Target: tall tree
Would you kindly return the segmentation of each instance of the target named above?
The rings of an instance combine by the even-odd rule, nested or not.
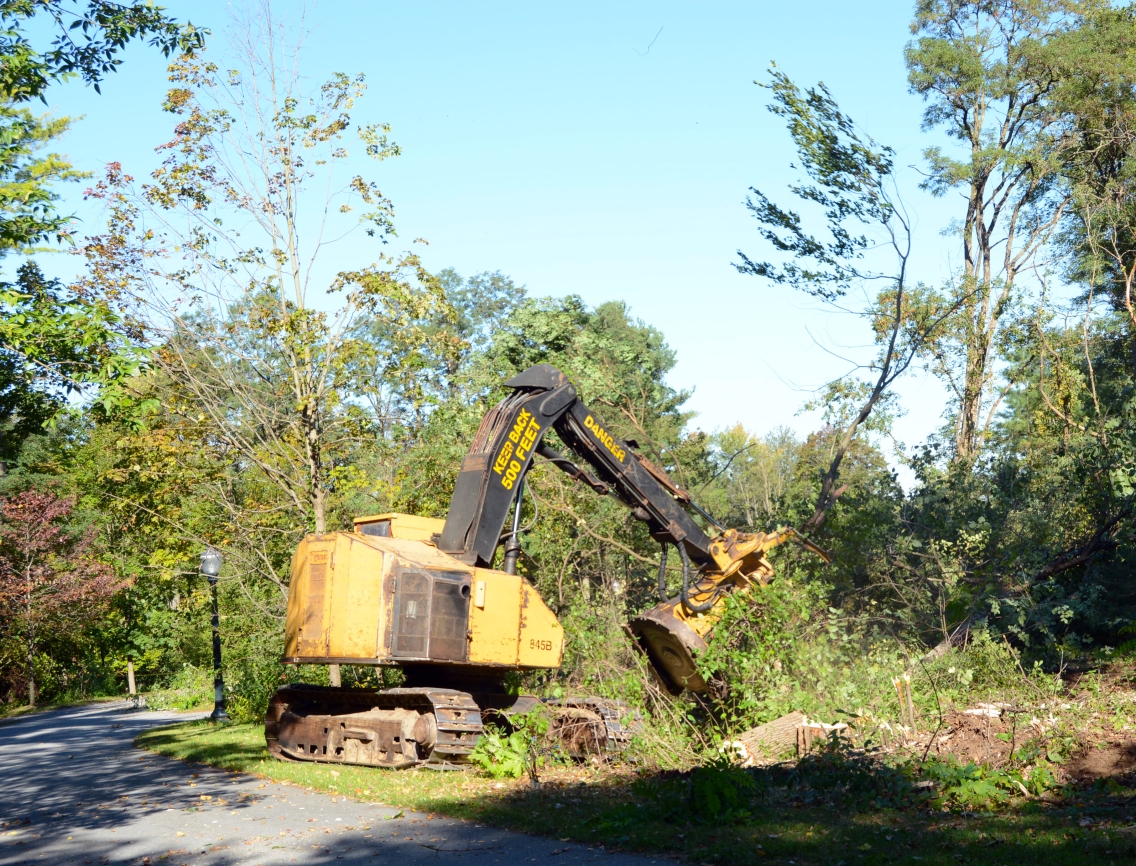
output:
[[[1062,239],[1069,267],[1067,277],[1086,286],[1086,300],[1102,289],[1113,306],[1126,312],[1136,336],[1136,137],[1136,6],[1095,10],[1077,30],[1065,36],[1062,55],[1065,69],[1057,99],[1072,118],[1072,144],[1064,154],[1062,169],[1070,185],[1073,201]],[[1136,360],[1136,341],[1132,353]]]
[[[958,304],[958,312],[929,348],[933,368],[947,383],[955,398],[954,454],[965,462],[975,458],[1007,389],[997,387],[997,358],[1020,291],[1020,279],[1035,266],[1037,254],[1050,240],[1069,204],[1070,194],[1061,177],[1061,153],[1069,144],[1069,118],[1055,98],[1061,79],[1058,50],[1061,36],[1077,26],[1086,11],[1105,4],[1096,0],[918,0],[911,29],[915,37],[905,51],[910,89],[925,99],[924,129],[942,128],[960,147],[930,146],[925,152],[928,174],[922,186],[939,197],[957,190],[963,199],[957,233],[962,246],[961,274],[933,303]]]
[[[1066,254],[1066,277],[1084,293],[1064,310],[1051,298],[1043,298],[1029,334],[1030,351],[1016,356],[1022,386],[1015,395],[1017,416],[1009,427],[1017,453],[1035,460],[1033,490],[1049,484],[1062,492],[1052,496],[1069,514],[1054,508],[1051,524],[1065,528],[1050,545],[1028,545],[1046,553],[1028,572],[1030,586],[1043,586],[1052,593],[1059,577],[1066,590],[1099,577],[1092,565],[1107,563],[1110,553],[1125,542],[1136,508],[1133,424],[1132,380],[1136,365],[1136,47],[1136,8],[1105,5],[1085,10],[1075,26],[1052,40],[1057,84],[1053,102],[1069,116],[1068,142],[1061,155],[1061,170],[1071,198],[1059,249]],[[1030,404],[1036,409],[1031,424],[1022,423]]]
[[[414,255],[384,255],[381,245],[394,235],[393,206],[373,181],[354,170],[351,139],[362,155],[380,161],[399,154],[385,124],[353,125],[352,111],[366,88],[363,78],[337,74],[310,91],[300,74],[292,36],[265,2],[235,27],[231,68],[224,70],[200,57],[181,57],[170,67],[172,86],[163,107],[177,118],[174,137],[158,149],[167,156],[148,181],[138,184],[115,165],[91,193],[109,208],[108,232],[88,243],[89,277],[80,283],[94,293],[118,293],[131,299],[156,348],[149,358],[170,420],[207,432],[235,473],[258,478],[257,506],[240,499],[241,484],[213,488],[235,526],[259,512],[290,525],[292,532],[327,531],[332,495],[349,481],[339,471],[352,444],[373,435],[375,419],[363,410],[367,390],[385,383],[361,381],[359,375],[380,365],[386,378],[412,375],[422,357],[441,355],[459,345],[436,321],[447,317],[444,293]],[[372,263],[326,276],[323,257],[348,236],[364,251],[370,238]],[[375,346],[360,324],[378,319],[403,354],[379,359],[391,346]],[[281,581],[275,558],[257,553],[247,565],[271,581]]]
[[[159,6],[139,0],[128,3],[93,0],[0,0],[0,179],[0,256],[28,251],[43,242],[71,240],[71,216],[58,212],[56,183],[89,176],[75,170],[65,157],[45,150],[67,132],[73,120],[36,115],[19,104],[36,99],[44,100],[49,85],[78,75],[98,92],[102,80],[121,65],[120,51],[133,41],[144,40],[167,55],[198,50],[209,31],[175,21]],[[102,388],[107,402],[120,404],[129,396],[115,386],[118,380],[136,370],[139,359],[110,298],[63,291],[58,285],[45,283],[37,272],[22,269],[17,283],[0,282],[0,469],[26,434],[54,416],[62,404],[43,389],[46,383],[69,392],[91,384]],[[54,34],[49,46],[35,44],[48,33]]]

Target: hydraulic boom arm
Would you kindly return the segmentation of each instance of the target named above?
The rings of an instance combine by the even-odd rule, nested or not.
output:
[[[548,365],[537,365],[505,383],[515,391],[486,415],[462,464],[438,548],[470,564],[488,568],[502,539],[502,532],[535,454],[541,454],[567,473],[602,492],[610,490],[632,509],[634,515],[648,524],[652,536],[663,543],[678,545],[697,568],[712,562],[711,541],[682,506],[691,504],[689,495],[623,440],[613,437],[582,402],[563,373]],[[594,476],[541,442],[549,429],[554,427],[566,445],[595,471]]]
[[[613,493],[629,507],[635,517],[646,522],[652,536],[663,546],[658,578],[659,604],[631,620],[628,628],[662,686],[670,692],[715,690],[716,685],[703,679],[696,662],[724,608],[726,593],[770,580],[773,571],[765,553],[791,538],[828,561],[825,552],[787,527],[771,533],[744,533],[723,527],[691,500],[691,496],[637,451],[634,444],[614,437],[582,402],[563,373],[548,365],[537,365],[506,382],[513,392],[486,415],[462,464],[444,528],[437,541],[439,549],[471,565],[491,568],[497,547],[507,539],[502,570],[513,573],[519,551],[518,526],[524,479],[537,453],[570,475],[601,493]],[[682,589],[677,598],[667,598],[665,576],[668,546],[676,546],[682,562]],[[548,429],[554,428],[567,446],[595,472],[585,470],[541,442]],[[687,508],[699,513],[721,531],[711,539],[693,520]],[[502,534],[512,506],[512,532]]]

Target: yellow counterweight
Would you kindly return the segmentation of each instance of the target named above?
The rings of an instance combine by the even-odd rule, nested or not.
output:
[[[442,522],[395,513],[356,520],[356,531],[306,536],[293,557],[286,625],[284,661],[291,663],[383,665],[439,665],[476,668],[533,669],[560,667],[563,650],[563,628],[529,582],[522,576],[470,566],[438,550],[429,539]]]

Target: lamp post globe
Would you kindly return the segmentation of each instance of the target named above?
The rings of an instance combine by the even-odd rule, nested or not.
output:
[[[209,547],[200,555],[200,569],[202,573],[211,578],[216,578],[220,571],[223,560],[220,551],[213,547]]]
[[[212,607],[212,639],[214,678],[215,707],[210,716],[210,720],[224,722],[230,720],[225,707],[224,688],[222,673],[217,586],[217,580],[223,561],[220,551],[210,546],[200,557],[200,570],[208,579],[211,591]]]

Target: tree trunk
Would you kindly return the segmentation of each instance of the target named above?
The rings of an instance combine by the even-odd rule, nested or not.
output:
[[[314,410],[305,408],[300,417],[307,443],[308,480],[309,498],[313,511],[314,530],[317,535],[326,533],[326,506],[323,483],[321,445],[321,433],[318,415]]]
[[[34,671],[34,644],[29,641],[27,649],[27,664],[28,686],[28,703],[30,707],[35,708],[36,704],[36,689]]]
[[[25,571],[26,589],[25,608],[28,633],[27,642],[28,703],[33,709],[36,705],[36,694],[34,670],[35,638],[35,628],[32,615],[32,590],[33,580],[30,567]]]
[[[956,454],[961,460],[968,461],[976,451],[979,421],[983,391],[984,365],[974,364],[967,370],[963,396],[961,403],[956,442]]]
[[[322,494],[322,490],[317,490],[313,498],[313,509],[314,527],[316,535],[322,535],[327,531],[325,502]]]

